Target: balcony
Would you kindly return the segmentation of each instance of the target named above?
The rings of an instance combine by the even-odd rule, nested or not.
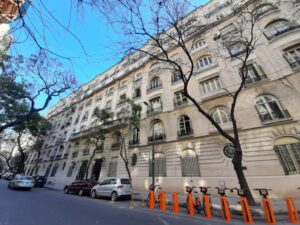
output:
[[[134,79],[133,83],[137,83],[141,82],[142,78],[143,77],[139,77],[139,78]]]
[[[58,137],[56,141],[55,142],[56,146],[57,145],[64,142],[66,138],[67,137]]]
[[[294,60],[296,61],[292,62],[289,62],[288,60],[288,64],[289,63],[291,68],[293,69],[300,66],[300,58],[298,59],[298,58]]]
[[[63,159],[67,159],[69,155],[69,153],[65,153],[63,156]]]
[[[272,121],[276,121],[284,119],[289,118],[291,117],[288,111],[287,110],[284,110],[280,111],[275,111],[277,112],[273,111],[265,114],[259,114],[260,118],[263,123],[271,122]]]
[[[121,145],[120,143],[112,143],[111,148],[112,149],[119,149]]]
[[[61,159],[62,155],[63,154],[59,154],[55,156],[55,160]]]
[[[78,155],[78,151],[72,153],[72,158],[76,158]]]
[[[178,138],[190,136],[193,136],[193,129],[191,128],[187,128],[189,129],[185,129],[178,131],[177,135],[178,137]]]
[[[82,155],[89,155],[90,150],[88,149],[84,149]]]
[[[131,139],[133,140],[129,140],[129,145],[131,146],[135,145],[139,145],[140,144],[140,140],[138,139]]]
[[[149,115],[153,113],[162,112],[163,106],[162,108],[162,103],[161,105],[156,107],[150,108],[148,106],[147,111],[147,115]]]
[[[188,100],[187,99],[183,99],[179,101],[174,100],[174,107],[178,107],[184,105],[188,103]]]
[[[126,102],[127,101],[120,101],[117,103],[117,107],[119,107],[123,106]]]
[[[161,84],[152,85],[154,86],[149,86],[147,89],[147,93],[148,93],[155,90],[160,89],[162,88],[162,84],[160,83]]]
[[[103,146],[99,146],[99,148],[98,146],[95,152],[100,153],[102,153],[104,149]]]
[[[148,143],[150,143],[154,141],[154,142],[159,141],[164,141],[166,139],[166,135],[163,133],[159,134],[156,134],[153,136],[148,137]]]
[[[245,84],[250,84],[263,80],[267,79],[267,76],[265,74],[261,74],[258,76],[252,77],[248,76],[248,78],[246,80]]]
[[[297,25],[293,23],[288,23],[284,24],[280,25],[282,26],[277,26],[276,29],[277,29],[275,33],[274,33],[270,31],[265,31],[264,34],[269,41],[283,34],[296,29],[300,28],[300,25]]]

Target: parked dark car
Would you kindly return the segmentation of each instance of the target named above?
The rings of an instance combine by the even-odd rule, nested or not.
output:
[[[98,184],[98,182],[94,180],[90,180],[90,179],[88,180],[84,180],[76,181],[70,184],[71,185],[66,185],[64,188],[64,193],[67,194],[71,193],[78,194],[80,196],[85,195],[83,194],[89,195],[91,190],[94,186]]]
[[[35,179],[35,183],[34,187],[39,187],[43,188],[46,183],[46,177],[44,176],[33,176],[34,181]]]

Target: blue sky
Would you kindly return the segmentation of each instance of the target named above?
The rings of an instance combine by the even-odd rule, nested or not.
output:
[[[75,5],[70,4],[78,1],[71,0],[49,0],[45,1],[41,0],[33,0],[33,6],[28,9],[26,18],[28,23],[42,45],[60,55],[67,57],[72,57],[71,63],[67,60],[63,61],[66,65],[71,67],[76,75],[79,85],[88,82],[98,74],[102,73],[120,60],[122,56],[118,53],[114,43],[117,41],[122,41],[122,35],[117,33],[101,15],[94,9],[85,7],[83,10],[78,11]],[[21,31],[14,32],[15,41],[22,41],[22,43],[13,45],[10,51],[12,55],[17,52],[26,55],[36,51],[35,44],[27,39]],[[194,0],[193,5],[197,6],[208,2],[208,0]],[[50,104],[48,108],[56,103],[60,99],[55,99]],[[71,34],[65,28],[58,24],[62,24],[73,32]],[[49,14],[50,11],[57,21]],[[17,20],[16,24],[21,22]],[[40,13],[41,16],[36,16]]]

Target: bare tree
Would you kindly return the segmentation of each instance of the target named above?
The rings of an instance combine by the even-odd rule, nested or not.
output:
[[[5,161],[6,165],[10,171],[13,171],[14,169],[12,163],[11,165],[11,161],[13,157],[13,153],[16,149],[17,147],[14,139],[6,139],[4,140],[4,137],[2,137],[3,139],[2,139],[3,141],[0,150],[0,157]],[[5,142],[5,145],[4,143]]]
[[[124,163],[127,174],[131,185],[132,185],[132,177],[131,172],[128,146],[129,140],[134,129],[139,128],[140,116],[141,110],[141,106],[136,104],[129,98],[125,97],[121,98],[119,103],[124,104],[121,110],[116,114],[117,120],[111,120],[113,114],[105,110],[97,111],[96,109],[95,113],[98,118],[102,124],[103,131],[113,131],[119,147],[119,154],[122,159]]]
[[[6,129],[20,125],[29,120],[36,114],[47,108],[51,100],[65,94],[76,86],[76,80],[74,74],[64,69],[64,66],[55,59],[50,58],[44,54],[32,55],[28,58],[21,56],[11,58],[5,62],[0,77],[1,97],[0,106],[1,110],[0,115],[0,133]]]
[[[89,159],[86,167],[85,168],[84,175],[85,179],[88,179],[89,171],[91,164],[94,158],[97,151],[102,150],[104,146],[103,146],[105,138],[101,131],[99,131],[96,134],[92,135],[91,139],[90,137],[90,143],[92,143],[93,147],[92,153]],[[94,178],[92,177],[91,177],[92,179]]]
[[[216,55],[225,61],[228,55],[241,62],[241,80],[239,84],[230,90],[225,88],[231,101],[230,114],[233,132],[224,129],[197,100],[189,90],[189,86],[192,77],[196,70],[196,66],[191,51],[191,45],[193,38],[204,36],[212,27],[216,26],[221,22],[217,21],[203,23],[200,16],[195,10],[187,16],[189,5],[186,1],[173,0],[155,1],[150,3],[146,1],[110,1],[110,4],[103,5],[102,10],[117,29],[123,32],[126,40],[121,41],[122,48],[133,54],[141,54],[145,56],[150,60],[160,62],[164,68],[171,69],[180,75],[184,86],[184,94],[193,104],[197,108],[198,112],[202,115],[216,128],[218,132],[234,146],[235,151],[232,161],[240,186],[245,192],[250,203],[254,203],[254,199],[250,190],[243,170],[242,159],[243,152],[242,151],[236,117],[236,106],[240,95],[248,77],[248,60],[257,45],[260,35],[255,33],[255,28],[259,15],[254,6],[263,2],[261,1],[250,1],[252,5],[244,1],[236,5],[232,8],[231,17],[235,17],[234,32],[229,34],[228,38],[222,37],[217,41],[219,49]],[[179,57],[175,58],[171,55],[173,49],[180,49]],[[240,49],[237,53],[234,49]]]

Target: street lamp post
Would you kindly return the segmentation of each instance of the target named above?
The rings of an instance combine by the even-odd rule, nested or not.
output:
[[[154,149],[155,145],[154,134],[154,130],[152,126],[152,159],[151,163],[152,167],[152,182],[151,187],[154,188],[155,182],[155,176],[154,171],[155,171],[154,169],[155,165],[154,161],[155,163]],[[152,106],[146,102],[142,102],[149,108],[150,108],[150,109],[152,113],[152,123],[154,120],[154,110]]]

